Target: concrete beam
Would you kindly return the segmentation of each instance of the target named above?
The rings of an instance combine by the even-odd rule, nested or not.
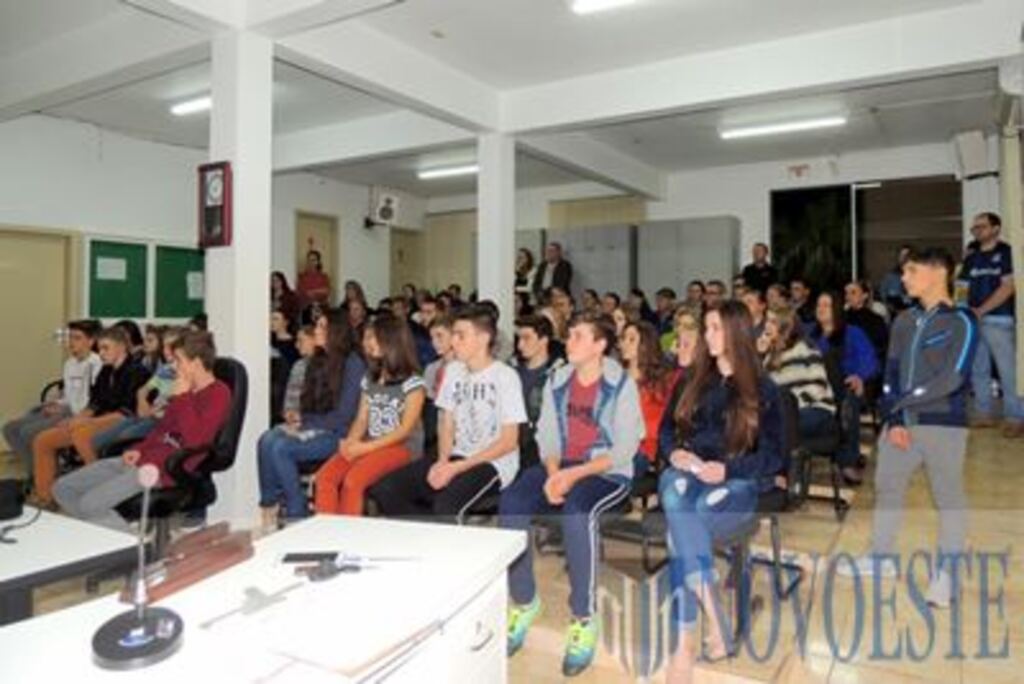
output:
[[[206,58],[209,53],[209,43],[203,35],[185,27],[173,24],[153,15],[125,10],[100,21],[58,36],[0,62],[0,122],[76,99],[83,96],[154,76]]]
[[[389,36],[357,22],[345,22],[285,38],[277,42],[277,55],[308,70],[443,121],[478,132],[497,130],[499,121],[499,100],[497,91],[461,72]]]
[[[502,94],[502,129],[516,134],[621,121],[642,116],[670,115],[707,107],[737,104],[757,98],[787,96],[994,66],[1008,56],[1019,54],[1024,5],[1017,0],[982,0],[945,9],[685,57],[509,91]]]
[[[247,9],[246,24],[249,29],[277,38],[310,30],[356,17],[397,4],[404,0],[249,0]]]
[[[156,15],[185,26],[211,34],[230,28],[239,29],[244,28],[247,10],[247,0],[124,0],[128,4],[148,13]]]
[[[583,133],[556,134],[528,136],[517,140],[519,147],[529,151],[532,155],[570,169],[599,182],[633,194],[656,200],[665,198],[666,182],[663,172]]]
[[[281,172],[345,162],[351,162],[410,153],[456,144],[473,142],[475,138],[471,132],[410,111],[395,112],[276,136],[274,146],[274,172]]]

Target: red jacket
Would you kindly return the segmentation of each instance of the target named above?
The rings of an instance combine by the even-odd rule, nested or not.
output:
[[[218,380],[198,392],[190,392],[172,398],[163,417],[137,448],[141,455],[138,465],[153,464],[161,471],[158,486],[162,488],[174,486],[176,481],[165,470],[165,462],[170,455],[180,449],[199,446],[210,443],[227,419],[231,398],[231,391],[225,383]],[[186,461],[185,468],[190,473],[207,454],[194,455]]]

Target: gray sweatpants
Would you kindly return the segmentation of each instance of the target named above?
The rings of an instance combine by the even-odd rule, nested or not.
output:
[[[130,526],[115,510],[116,506],[142,492],[142,488],[138,481],[138,468],[125,464],[119,457],[95,461],[58,479],[53,488],[53,494],[56,501],[64,511],[76,518],[121,531],[130,530]]]
[[[884,432],[880,440],[878,465],[875,476],[876,500],[874,523],[873,549],[876,554],[894,553],[896,538],[902,521],[906,489],[913,474],[923,465],[927,475],[933,499],[939,513],[938,549],[943,554],[958,553],[964,550],[966,527],[966,501],[963,485],[963,470],[968,432],[966,428],[937,426],[910,426],[911,448],[903,452],[891,444]]]

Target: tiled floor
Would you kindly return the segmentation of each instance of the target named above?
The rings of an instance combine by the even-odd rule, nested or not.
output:
[[[994,560],[989,562],[986,578],[976,559],[968,578],[960,611],[935,612],[930,630],[925,615],[915,607],[907,582],[885,581],[877,589],[865,580],[858,600],[854,583],[829,573],[829,558],[840,552],[858,554],[869,544],[873,497],[870,483],[858,489],[846,522],[838,524],[828,504],[810,504],[806,509],[783,517],[783,544],[811,565],[817,557],[818,571],[807,576],[793,600],[773,605],[767,570],[756,571],[753,591],[767,601],[767,607],[755,615],[749,645],[732,661],[699,668],[698,683],[755,682],[813,683],[952,682],[995,684],[1024,681],[1024,577],[1018,547],[1024,529],[1024,441],[1006,441],[990,430],[972,433],[966,470],[966,485],[970,506],[969,543],[975,552],[1009,553],[1005,570]],[[637,681],[637,668],[650,648],[615,646],[635,637],[643,612],[636,609],[646,579],[637,564],[638,547],[617,542],[606,543],[600,602],[607,618],[603,635],[606,644],[594,666],[574,681],[608,683]],[[525,649],[510,662],[510,681],[532,684],[561,681],[560,663],[567,615],[568,584],[560,556],[538,557],[536,568],[545,611],[529,635]],[[907,553],[934,545],[937,518],[933,511],[925,477],[918,475],[907,497],[908,510],[900,537],[901,550]],[[36,599],[39,610],[47,612],[86,599],[83,581],[68,581],[39,590]],[[989,601],[995,601],[1001,588],[1003,608],[991,604],[987,611],[988,650],[993,657],[979,657],[983,644],[983,585],[987,580]],[[0,477],[10,476],[14,461],[0,455]],[[768,548],[769,538],[765,528],[756,540],[757,547]],[[806,614],[801,631],[793,602]],[[116,591],[119,582],[107,582],[100,592]],[[665,681],[660,667],[648,681]],[[1005,638],[1008,656],[995,657]],[[900,657],[884,657],[901,646]],[[909,647],[921,657],[911,659]],[[624,588],[634,590],[626,600]]]

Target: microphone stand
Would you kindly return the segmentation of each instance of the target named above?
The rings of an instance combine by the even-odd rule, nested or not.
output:
[[[134,591],[133,608],[110,619],[97,630],[92,640],[94,662],[103,669],[120,670],[130,670],[151,666],[171,656],[181,645],[184,624],[180,616],[170,609],[163,607],[149,607],[145,566],[145,533],[148,525],[151,490],[159,478],[159,472],[152,464],[139,468],[139,482],[143,486],[142,507],[137,546],[137,567]]]

